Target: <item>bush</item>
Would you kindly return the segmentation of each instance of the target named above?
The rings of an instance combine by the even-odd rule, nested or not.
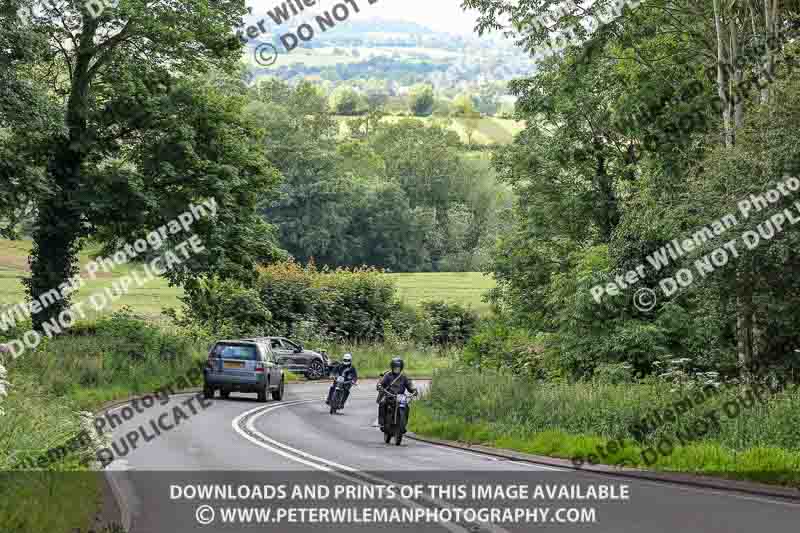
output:
[[[406,304],[401,304],[397,309],[390,321],[384,325],[384,342],[390,345],[394,345],[413,344],[419,346],[426,346],[432,344],[433,327],[427,315],[419,308]]]
[[[178,320],[175,310],[167,310],[167,314],[181,324],[195,324],[219,335],[228,337],[249,336],[268,334],[273,326],[272,320],[273,315],[264,303],[258,291],[246,288],[235,282],[206,279],[187,289],[185,294],[181,299],[184,304],[184,317]]]
[[[459,304],[453,304],[440,301],[422,302],[422,308],[432,329],[432,342],[441,345],[463,345],[473,334],[476,328],[478,317],[474,311]]]
[[[352,88],[347,86],[340,86],[334,90],[330,97],[330,105],[334,113],[341,115],[350,116],[359,114],[364,106],[364,98]]]
[[[431,115],[434,109],[435,99],[432,86],[423,84],[413,86],[409,94],[408,101],[409,108],[412,114],[419,117],[425,117]]]
[[[373,341],[382,340],[385,324],[392,322],[400,307],[393,281],[376,268],[318,269],[313,263],[303,266],[291,261],[260,267],[258,278],[253,288],[246,288],[231,282],[204,282],[200,288],[189,291],[183,300],[185,311],[183,324],[195,323],[218,335],[224,333],[234,336],[263,334],[293,336],[299,332],[312,336],[353,341]]]
[[[607,384],[614,385],[626,383],[630,383],[634,381],[634,376],[632,370],[632,366],[626,363],[614,363],[608,364],[604,363],[598,365],[594,370],[593,381],[598,384]]]
[[[261,302],[269,311],[271,315],[271,328],[275,333],[291,335],[297,325],[301,322],[310,320],[319,322],[319,309],[326,295],[314,285],[314,278],[317,272],[313,264],[303,267],[292,261],[287,261],[260,268],[259,275],[255,289]]]
[[[556,377],[558,372],[550,372],[544,356],[543,339],[534,336],[527,329],[511,326],[502,318],[495,318],[484,322],[482,326],[471,338],[464,349],[463,360],[469,366],[496,370],[507,369],[515,373],[537,378]]]
[[[183,300],[185,308],[183,319],[178,319],[178,323],[184,326],[195,324],[212,333],[225,336],[280,335],[321,342],[381,342],[388,339],[393,343],[424,345],[432,344],[461,346],[470,339],[477,327],[478,315],[471,309],[440,301],[426,302],[418,309],[401,304],[393,280],[381,270],[369,267],[328,269],[318,269],[313,263],[303,266],[291,260],[261,267],[254,288],[246,288],[231,282],[207,281],[187,292]]]
[[[316,288],[324,295],[320,302],[318,315],[326,325],[326,329],[339,338],[351,340],[382,340],[383,336],[384,324],[391,321],[400,306],[393,281],[377,269],[370,268],[340,269],[333,271],[326,270],[316,273],[314,280]]]

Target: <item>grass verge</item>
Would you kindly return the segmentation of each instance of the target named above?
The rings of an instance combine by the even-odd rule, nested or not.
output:
[[[584,383],[564,385],[534,383],[499,374],[450,372],[436,375],[428,396],[416,405],[410,421],[410,429],[423,436],[513,450],[525,453],[569,459],[594,455],[599,463],[614,465],[632,465],[654,470],[698,474],[800,487],[800,442],[796,420],[800,394],[796,388],[788,388],[732,418],[721,417],[719,427],[713,427],[701,438],[680,442],[675,436],[713,409],[720,409],[742,391],[732,391],[707,399],[671,423],[662,424],[643,434],[633,429],[642,418],[654,412],[662,412],[683,399],[687,391],[673,391],[670,385],[653,383],[610,385]],[[672,443],[669,453],[652,454],[647,461],[642,454],[658,448],[665,439]],[[607,445],[611,442],[618,443],[612,448]]]
[[[46,532],[50,533],[65,532],[88,531],[87,525],[92,523],[95,515],[102,504],[102,472],[61,472],[43,471],[39,472],[0,472],[0,523],[4,532],[15,533]]]

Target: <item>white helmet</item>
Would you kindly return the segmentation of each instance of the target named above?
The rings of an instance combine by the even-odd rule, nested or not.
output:
[[[352,364],[352,354],[350,353],[345,353],[343,356],[342,360],[343,364],[347,366]]]

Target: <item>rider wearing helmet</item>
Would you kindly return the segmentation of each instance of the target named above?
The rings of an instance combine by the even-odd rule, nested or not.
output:
[[[404,366],[403,360],[399,357],[395,357],[391,360],[390,369],[379,382],[377,386],[379,393],[378,401],[379,405],[378,422],[381,429],[383,429],[385,417],[385,409],[386,403],[384,400],[386,390],[395,395],[404,393],[408,391],[415,395],[418,391],[410,378],[403,374]]]
[[[342,376],[353,384],[357,383],[357,372],[355,367],[352,363],[352,353],[346,353],[342,358],[342,362],[337,365],[336,366],[333,373],[334,381],[329,390],[329,393],[325,404],[330,404],[335,388],[335,377]],[[349,386],[345,390],[345,394],[342,404],[343,406],[349,396]]]

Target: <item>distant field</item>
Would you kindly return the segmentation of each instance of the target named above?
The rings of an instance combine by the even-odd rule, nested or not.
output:
[[[31,243],[27,241],[14,242],[0,239],[0,304],[15,304],[24,300],[24,288],[20,280],[27,275],[27,255]],[[178,298],[182,293],[181,289],[169,286],[165,279],[159,278],[140,288],[136,288],[112,303],[111,310],[117,310],[127,305],[139,314],[156,317],[160,315],[163,307],[178,307],[180,303]],[[99,272],[95,280],[84,274],[85,283],[78,293],[77,299],[82,300],[103,289],[111,287],[114,280],[122,277],[135,269],[142,270],[135,265],[128,265],[116,269],[111,273]],[[82,254],[81,262],[84,266],[90,259],[87,254]],[[93,315],[91,305],[87,304],[85,308],[89,315]]]
[[[457,59],[460,55],[459,53],[436,48],[414,47],[356,47],[338,46],[340,47],[297,48],[288,53],[281,50],[275,63],[271,68],[275,69],[299,63],[307,67],[334,67],[339,64],[347,64],[367,61],[376,57],[391,57],[400,58],[405,61],[444,61]],[[260,67],[253,54],[252,49],[246,48],[243,55],[244,60],[253,67]]]
[[[437,61],[457,58],[459,54],[444,50],[432,48],[409,47],[395,48],[385,47],[365,48],[367,47],[350,48],[344,47],[298,48],[289,53],[280,53],[277,60],[272,68],[278,69],[282,66],[290,66],[298,63],[308,67],[334,67],[338,64],[347,64],[367,61],[376,57],[388,57],[399,56],[408,61],[427,59]],[[254,67],[258,66],[254,59],[252,53],[246,53],[246,60]],[[353,50],[357,51],[354,57]]]
[[[479,120],[478,128],[472,139],[474,143],[491,145],[490,144],[506,145],[512,142],[515,135],[524,129],[526,123],[514,120],[491,117],[484,117]],[[465,119],[453,117],[450,129],[458,133],[464,143],[468,141],[465,125]],[[442,119],[435,117],[409,117],[387,116],[382,120],[389,123],[395,123],[407,118],[418,120],[428,123]],[[349,135],[349,130],[346,122],[354,117],[338,116],[336,117],[340,124],[340,133],[344,136]]]
[[[488,310],[488,306],[481,302],[482,293],[494,286],[493,280],[478,273],[423,273],[421,274],[388,274],[396,281],[401,297],[407,302],[415,306],[423,299],[437,299],[461,303],[480,311]],[[24,299],[24,289],[21,283],[22,278],[26,276],[27,256],[30,246],[30,241],[9,241],[0,239],[0,304],[16,304]],[[117,310],[128,305],[138,314],[154,317],[160,315],[163,307],[179,307],[182,289],[170,286],[164,279],[157,279],[141,288],[135,288],[112,304],[112,310]],[[110,287],[113,281],[140,267],[132,264],[117,269],[111,274],[102,273],[95,280],[88,280],[78,293],[77,299],[85,299],[94,293]],[[86,253],[81,256],[81,264],[86,264],[90,259]],[[87,308],[91,311],[91,306],[87,304]]]
[[[486,312],[490,307],[481,300],[484,293],[495,286],[494,279],[481,273],[473,272],[467,273],[416,273],[388,274],[395,280],[402,299],[412,305],[417,305],[424,300],[443,300],[468,306],[479,312]]]

